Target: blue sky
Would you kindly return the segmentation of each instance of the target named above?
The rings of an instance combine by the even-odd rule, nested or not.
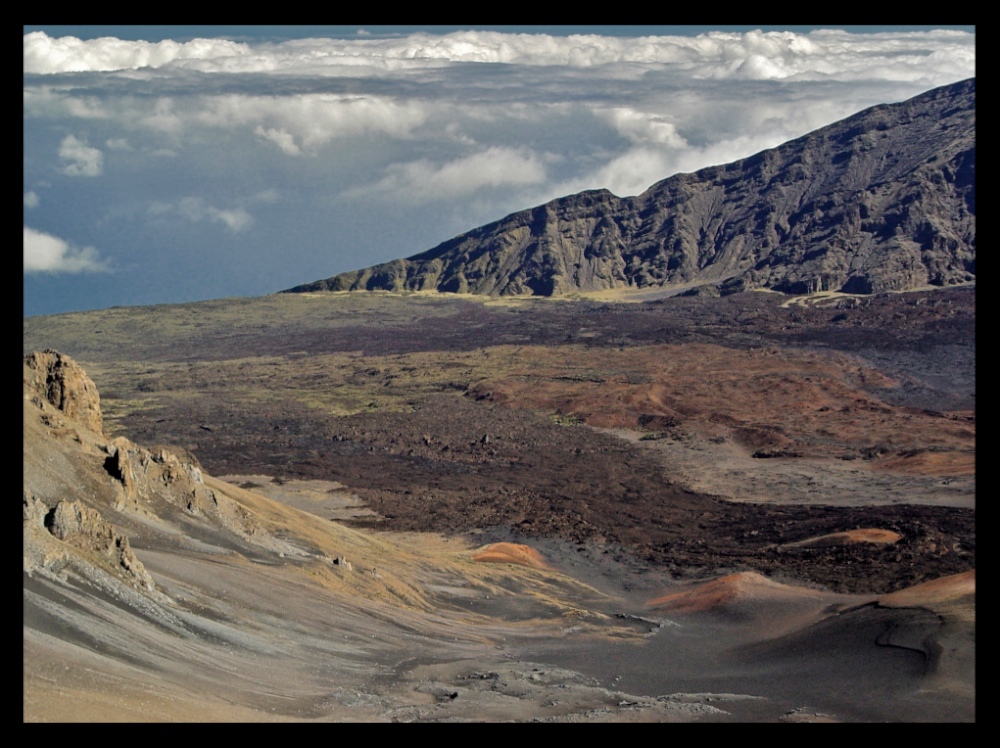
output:
[[[759,27],[304,27],[107,27],[25,26],[24,36],[24,311],[26,315],[270,293],[304,282],[416,253],[505,214],[585,189],[605,187],[622,196],[636,194],[669,175],[746,157],[877,103],[896,101],[975,74],[974,27]]]

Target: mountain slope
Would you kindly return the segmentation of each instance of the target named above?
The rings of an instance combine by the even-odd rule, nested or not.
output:
[[[333,290],[429,290],[496,295],[550,295],[579,291],[723,283],[723,291],[758,286],[791,293],[825,290],[868,293],[965,282],[975,278],[975,79],[971,79],[932,90],[905,102],[876,106],[778,147],[733,163],[669,177],[636,197],[620,198],[605,190],[587,191],[520,212],[462,235],[420,254],[295,287],[290,292]]]
[[[23,357],[23,721],[410,721],[454,715],[468,719],[528,719],[555,714],[585,715],[596,699],[614,703],[611,692],[577,672],[562,670],[564,706],[554,711],[541,682],[532,693],[487,694],[484,701],[466,683],[468,670],[490,667],[512,679],[528,680],[532,665],[496,652],[499,643],[540,636],[561,638],[567,611],[588,643],[605,638],[614,646],[643,637],[607,614],[580,606],[606,605],[606,595],[540,564],[480,563],[476,557],[493,551],[434,536],[397,538],[358,531],[203,474],[192,455],[172,447],[147,448],[104,432],[98,389],[76,361],[52,349]],[[393,667],[419,659],[424,663],[458,663],[462,700],[442,715],[436,713],[441,693],[453,693]],[[653,702],[647,712],[690,715],[691,711]],[[530,550],[513,547],[514,553],[531,558]]]

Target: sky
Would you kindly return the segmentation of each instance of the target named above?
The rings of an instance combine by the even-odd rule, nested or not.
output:
[[[636,195],[671,175],[744,158],[879,103],[894,102],[975,75],[975,27],[637,26],[483,27],[325,26],[24,26],[24,235],[23,292],[24,316],[274,293],[302,283],[412,255],[513,212],[587,189],[606,188],[620,196]]]

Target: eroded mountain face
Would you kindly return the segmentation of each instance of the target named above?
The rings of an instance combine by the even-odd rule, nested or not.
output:
[[[414,256],[299,286],[290,291],[351,290],[421,290],[498,295],[555,295],[575,291],[705,285],[724,292],[757,286],[792,293],[832,290],[866,294],[966,282],[975,278],[975,79],[932,90],[902,103],[877,106],[783,145],[730,164],[669,177],[637,197],[620,198],[605,190],[587,191],[508,216]]]

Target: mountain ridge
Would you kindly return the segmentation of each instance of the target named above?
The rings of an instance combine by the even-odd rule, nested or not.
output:
[[[574,292],[701,285],[714,294],[759,287],[790,293],[832,290],[865,294],[962,283],[975,279],[975,78],[933,89],[903,102],[873,106],[845,119],[739,161],[666,178],[635,197],[618,197],[606,189],[588,190],[508,215],[415,255],[290,288],[287,292],[363,290],[435,291],[503,296],[530,295],[550,296]]]

